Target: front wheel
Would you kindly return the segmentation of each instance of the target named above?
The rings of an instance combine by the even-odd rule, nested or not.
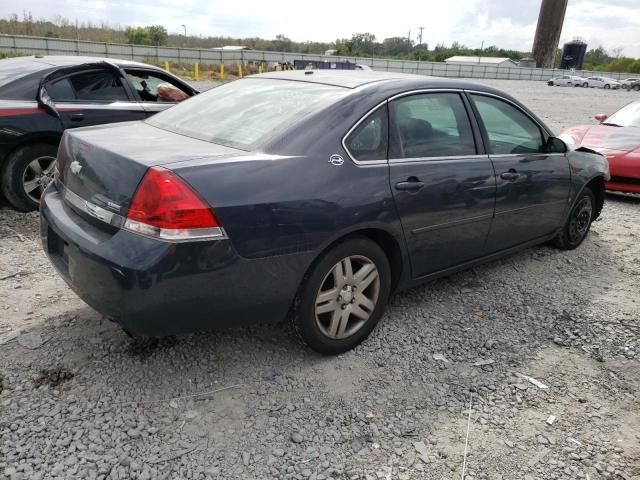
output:
[[[595,206],[595,197],[591,189],[586,187],[579,195],[561,231],[556,238],[555,243],[558,248],[564,250],[571,250],[577,248],[585,239],[590,229],[594,214]]]
[[[57,149],[55,146],[46,144],[33,144],[20,147],[9,156],[4,165],[0,182],[4,196],[17,209],[25,212],[39,209],[40,197],[49,183],[53,179]]]
[[[383,250],[375,243],[364,237],[357,236],[340,243],[322,255],[307,277],[297,300],[292,322],[297,334],[314,350],[323,354],[338,354],[352,349],[364,340],[374,328],[384,313],[390,291],[391,277],[389,262]]]
[[[611,87],[609,84],[605,84],[604,87],[604,89],[610,89]]]
[[[586,82],[585,82],[582,84],[583,88],[588,88],[589,86],[590,85]]]

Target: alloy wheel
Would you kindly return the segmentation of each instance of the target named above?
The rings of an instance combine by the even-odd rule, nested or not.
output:
[[[25,169],[22,176],[23,188],[26,194],[34,201],[39,203],[41,195],[52,180],[53,180],[55,167],[55,158],[50,156],[41,156],[30,162]]]
[[[324,335],[332,339],[343,339],[351,336],[363,327],[371,316],[377,304],[380,291],[380,276],[375,263],[365,256],[355,255],[344,258],[336,263],[325,277],[316,295],[315,304],[315,315],[316,325]]]
[[[569,224],[568,235],[569,239],[572,243],[579,241],[587,234],[593,213],[593,208],[592,203],[589,197],[583,197],[573,210]]]

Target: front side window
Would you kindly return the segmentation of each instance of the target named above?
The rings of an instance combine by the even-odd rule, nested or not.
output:
[[[486,130],[489,142],[489,151],[493,154],[516,154],[539,153],[543,152],[544,144],[542,133],[539,126],[529,117],[511,104],[493,97],[478,95],[471,96]]]
[[[345,143],[349,152],[353,158],[359,161],[365,161],[382,160],[387,158],[387,108],[384,106],[379,108],[362,122],[358,126],[349,136]]]
[[[403,97],[391,103],[391,158],[421,158],[476,155],[476,149],[470,122],[465,106],[459,94],[455,93],[428,93]]]
[[[85,72],[74,74],[60,80],[50,83],[47,87],[47,91],[53,100],[72,100],[101,102],[112,101],[128,101],[129,99],[121,80],[115,73],[107,70],[93,70]]]

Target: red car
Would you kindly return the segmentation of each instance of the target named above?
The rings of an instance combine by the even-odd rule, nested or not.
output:
[[[625,192],[640,193],[640,101],[636,101],[627,105],[609,117],[605,114],[596,114],[595,119],[599,121],[600,125],[580,125],[567,130],[560,136],[565,140],[597,151],[606,156],[609,162],[611,179],[606,185],[607,190]]]

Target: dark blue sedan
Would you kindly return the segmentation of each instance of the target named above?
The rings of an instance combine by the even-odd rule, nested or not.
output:
[[[606,158],[584,148],[569,150],[534,114],[510,96],[480,83],[376,72],[293,71],[259,75],[220,86],[146,120],[66,131],[58,153],[56,178],[44,195],[41,207],[41,232],[44,249],[61,275],[82,299],[134,335],[161,335],[290,318],[301,337],[316,351],[335,354],[350,349],[367,337],[382,316],[390,293],[551,240],[562,249],[572,249],[581,244],[604,205],[604,182],[609,176]]]

